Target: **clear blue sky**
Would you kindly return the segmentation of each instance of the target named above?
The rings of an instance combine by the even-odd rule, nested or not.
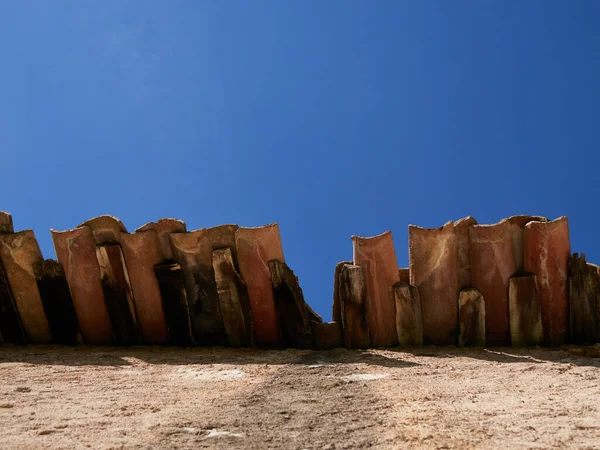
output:
[[[522,213],[569,217],[573,251],[586,251],[589,260],[600,263],[600,113],[600,1],[264,1],[11,1],[0,2],[0,209],[13,213],[16,229],[34,228],[45,257],[54,257],[49,228],[68,229],[93,216],[108,213],[119,216],[130,230],[164,216],[184,219],[191,229],[232,222],[249,227],[279,221],[286,260],[298,275],[308,302],[329,319],[335,262],[352,258],[351,234],[369,236],[392,229],[400,267],[408,265],[407,224],[433,227],[470,214],[481,223],[493,223],[506,216]]]

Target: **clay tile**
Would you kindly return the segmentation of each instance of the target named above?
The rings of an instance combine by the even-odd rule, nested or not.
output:
[[[398,272],[399,281],[405,283],[410,283],[410,269],[408,268],[400,268],[399,267]]]
[[[405,282],[400,282],[394,285],[394,294],[396,305],[396,325],[399,345],[423,346],[423,341],[422,314],[419,293],[417,288]]]
[[[540,298],[544,340],[547,345],[563,345],[568,331],[568,263],[570,256],[570,243],[568,221],[567,217],[561,217],[553,221],[549,222],[530,221],[525,227],[524,236],[524,270],[537,276]]]
[[[312,348],[313,344],[311,334],[311,319],[308,306],[304,299],[304,296],[299,284],[299,279],[289,267],[283,262],[276,260],[270,260],[269,265],[278,319],[279,328],[281,333],[282,343],[284,346],[302,349]],[[318,323],[322,323],[321,319]]]
[[[397,260],[391,232],[387,231],[379,235],[367,238],[356,236],[351,237],[353,245],[353,264],[363,266],[367,295],[367,319],[369,324],[371,346],[377,347],[393,346],[398,343],[396,328],[396,314],[393,287],[399,281]]]
[[[599,266],[596,264],[588,262],[586,262],[586,265],[597,271],[595,272],[600,272],[600,266]],[[585,256],[583,253],[582,256],[585,260]]]
[[[135,232],[141,232],[150,229],[156,230],[159,238],[162,255],[164,260],[173,260],[173,254],[169,237],[169,233],[184,233],[187,229],[185,222],[178,219],[168,218],[163,218],[155,222],[151,222],[144,225],[135,230]]]
[[[516,272],[516,267],[513,252],[511,225],[506,218],[496,224],[490,225],[475,225],[470,228],[470,247],[471,281],[472,286],[479,290],[484,297],[486,316],[486,340],[488,345],[497,346],[503,346],[510,345],[509,302],[508,294],[510,277]]]
[[[545,222],[550,221],[546,218],[541,216],[525,215],[517,215],[509,217],[507,220],[510,224],[511,228],[513,247],[513,255],[515,259],[516,270],[520,272],[524,270],[524,255],[523,244],[524,228],[527,223],[532,221]]]
[[[223,322],[229,346],[236,347],[253,347],[253,335],[251,313],[249,302],[245,286],[234,265],[231,248],[223,248],[212,251],[212,260],[221,308],[223,318]]]
[[[458,347],[471,346],[485,346],[486,342],[485,329],[485,306],[484,299],[480,292],[474,288],[462,288],[459,294],[459,332]]]
[[[332,310],[332,320],[336,322],[341,322],[342,320],[341,310],[340,291],[340,274],[344,265],[350,265],[353,263],[348,261],[338,262],[335,268],[334,275],[333,303]]]
[[[342,319],[342,325],[346,349],[366,348],[370,348],[370,341],[366,309],[366,288],[364,280],[364,272],[362,267],[349,264],[344,264],[340,270],[338,283],[340,302],[340,312]]]
[[[457,262],[458,266],[459,286],[461,287],[466,287],[471,285],[471,271],[469,257],[469,228],[474,225],[478,225],[476,219],[471,216],[469,216],[454,222],[454,226],[456,230]]]
[[[548,218],[542,216],[532,215],[516,215],[510,216],[507,220],[512,224],[516,224],[521,227],[524,227],[528,222],[532,221],[545,222],[549,222]]]
[[[10,233],[14,232],[13,223],[12,217],[10,213],[6,212],[0,211],[0,233]]]
[[[112,244],[120,243],[120,234],[127,232],[126,228],[122,222],[116,217],[109,215],[102,215],[84,222],[77,226],[79,227],[88,226],[92,231],[97,245]]]
[[[268,263],[271,260],[278,260],[285,263],[281,242],[278,223],[274,223],[266,226],[253,228],[241,227],[236,231],[236,242],[240,272],[242,279],[246,281],[252,314],[256,344],[267,346],[277,346],[281,343],[275,303],[271,280],[271,275]]]
[[[105,300],[100,278],[100,269],[96,254],[96,243],[91,229],[87,225],[72,230],[62,231],[51,230],[52,237],[58,261],[62,264],[72,297],[82,336],[85,343],[97,345],[113,343],[113,330]]]
[[[196,342],[200,345],[223,345],[225,341],[225,334],[212,261],[212,247],[206,229],[201,229],[185,233],[170,233],[170,237],[174,260],[181,266],[190,312],[190,318]]]
[[[458,305],[458,298],[459,290],[456,245],[456,231],[452,221],[439,228],[430,229],[409,225],[409,251],[410,283],[418,288],[421,302],[423,325],[423,339],[425,345],[455,345],[457,341]]]
[[[205,232],[211,243],[213,250],[228,248],[230,249],[234,262],[237,268],[237,249],[235,243],[235,234],[239,227],[238,225],[232,224],[226,224],[208,228],[207,228]]]
[[[168,332],[159,285],[154,270],[154,266],[161,263],[163,259],[157,232],[153,229],[132,234],[126,233],[121,234],[121,244],[127,268],[132,291],[135,299],[136,311],[142,333],[143,341],[149,344],[165,344],[168,339]]]
[[[575,253],[570,257],[569,270],[569,331],[570,343],[578,345],[585,344],[592,344],[599,341],[600,333],[600,307],[599,303],[600,295],[600,279],[598,275],[598,266],[585,261],[585,254],[579,255]]]
[[[509,289],[510,313],[510,324],[512,345],[516,347],[539,345],[543,342],[543,328],[541,314],[541,307],[537,280],[535,275],[529,274],[524,274],[510,278]]]
[[[0,254],[6,275],[12,291],[17,309],[28,341],[35,343],[49,343],[52,339],[49,324],[46,317],[33,268],[35,263],[43,259],[38,243],[32,230],[26,230],[20,232],[0,235]]]
[[[141,343],[141,331],[137,317],[135,303],[124,257],[121,246],[116,244],[96,246],[96,254],[99,265],[101,281],[104,293],[104,299],[108,309],[117,345],[135,345]]]
[[[329,322],[323,323],[311,322],[311,327],[314,343],[314,348],[322,350],[329,350],[342,347],[343,345],[343,339],[342,324],[339,322]]]
[[[6,275],[1,259],[0,260],[0,328],[4,342],[16,344],[25,344],[26,340],[21,321]]]
[[[159,264],[154,267],[155,272],[159,285],[167,324],[170,336],[170,342],[176,345],[187,346],[195,345],[190,318],[190,309],[187,301],[187,297],[181,271],[179,264],[169,262]]]
[[[80,341],[79,328],[71,296],[62,265],[56,260],[49,259],[45,260],[39,260],[35,263],[33,268],[44,309],[48,320],[54,343],[66,345],[75,345]]]
[[[39,261],[34,264],[34,273],[38,276],[46,276],[54,278],[60,277],[64,276],[64,270],[62,266],[58,261],[51,259],[48,259]]]
[[[478,223],[476,219],[474,217],[470,216],[466,216],[466,217],[459,219],[456,221],[454,221],[454,226],[457,227],[468,227],[472,225],[477,225]]]

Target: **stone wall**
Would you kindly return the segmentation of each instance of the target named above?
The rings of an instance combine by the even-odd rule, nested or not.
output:
[[[360,348],[406,345],[517,346],[595,343],[600,340],[600,276],[598,266],[585,262],[585,255],[570,254],[568,222],[565,216],[552,221],[538,216],[514,216],[493,225],[481,225],[471,216],[433,230],[409,225],[409,268],[398,268],[391,231],[374,237],[352,236],[353,260],[339,263],[334,270],[333,322],[326,323],[306,304],[298,279],[285,262],[277,223],[253,229],[229,225],[190,231],[181,220],[165,219],[147,224],[130,233],[119,219],[111,216],[95,217],[72,230],[51,232],[58,261],[44,260],[32,230],[14,232],[11,214],[0,212],[0,340],[8,343],[122,345],[230,346],[235,347],[332,349],[337,347]]]

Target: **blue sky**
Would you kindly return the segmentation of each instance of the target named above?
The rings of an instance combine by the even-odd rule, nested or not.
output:
[[[278,221],[287,262],[297,272],[307,300],[325,318],[330,318],[334,264],[352,258],[351,234],[370,236],[392,229],[400,267],[408,265],[407,224],[434,227],[470,214],[483,224],[521,213],[569,217],[573,251],[586,252],[589,260],[600,264],[599,100],[600,96],[600,2],[594,1],[279,1],[0,1],[0,209],[13,213],[16,229],[34,228],[45,257],[54,257],[49,228],[66,229],[97,215],[109,213],[120,217],[130,230],[163,216],[184,219],[190,229],[226,223],[254,226]]]

